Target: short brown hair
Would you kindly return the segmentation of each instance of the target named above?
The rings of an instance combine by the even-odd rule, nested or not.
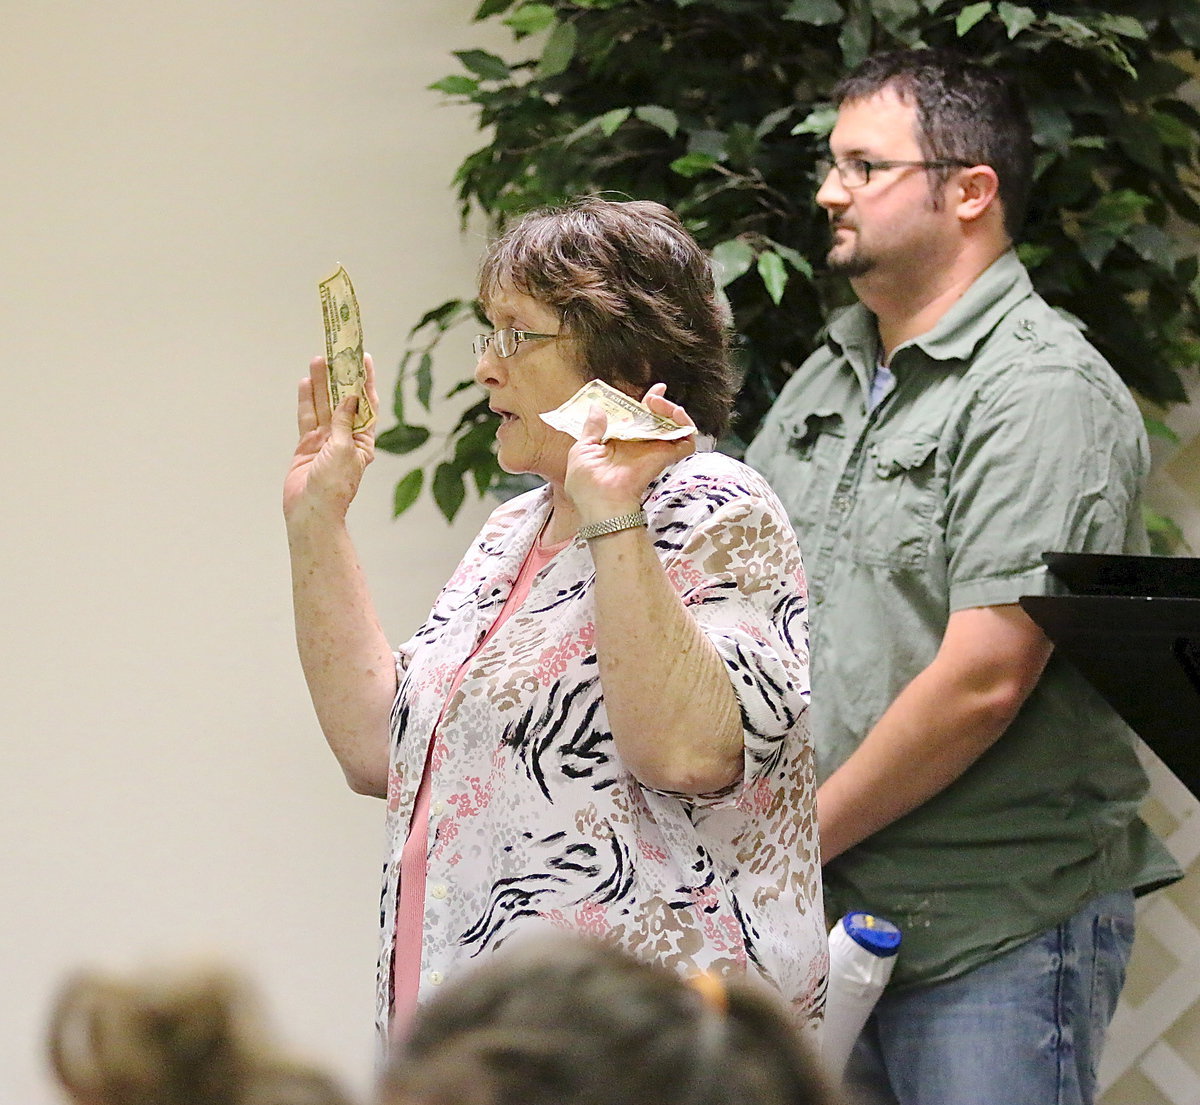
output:
[[[720,436],[728,425],[734,392],[734,378],[729,359],[728,338],[707,256],[670,209],[651,201],[619,201],[587,196],[561,207],[537,209],[526,214],[489,248],[480,267],[480,301],[486,311],[490,299],[506,285],[551,307],[575,339],[582,370],[638,397],[654,382],[666,383],[668,398],[684,407],[703,433]]]
[[[381,1105],[667,1105],[711,1105],[720,1101],[742,1105],[837,1105],[838,1101],[777,994],[745,978],[708,979],[705,988],[690,985],[665,966],[642,962],[616,948],[574,933],[559,933],[503,948],[492,959],[460,977],[418,1010],[411,1036],[391,1061],[380,1086]]]
[[[1028,204],[1033,175],[1033,148],[1030,119],[1016,80],[997,69],[983,66],[949,50],[915,49],[886,52],[870,56],[833,88],[834,105],[864,100],[888,88],[902,101],[914,105],[919,129],[917,137],[925,157],[990,165],[996,172],[1007,235],[1015,240],[1020,232]],[[929,170],[945,179],[947,170]]]

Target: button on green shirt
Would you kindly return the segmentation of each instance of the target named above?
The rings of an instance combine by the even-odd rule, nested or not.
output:
[[[879,352],[874,316],[858,304],[831,323],[826,343],[790,379],[746,455],[779,492],[800,538],[810,588],[814,732],[822,781],[846,760],[903,688],[934,659],[952,611],[1007,603],[1052,589],[1041,558],[1044,551],[1143,552],[1145,541],[1138,504],[1149,461],[1141,418],[1123,382],[1077,329],[1037,295],[1015,253],[1008,252],[987,269],[930,332],[897,348],[889,362],[897,384],[871,413],[866,403]],[[885,915],[905,931],[892,983],[903,986],[953,977],[1053,926],[1095,896],[1119,889],[1147,890],[1180,877],[1177,867],[1137,814],[1147,783],[1134,754],[1134,735],[1066,661],[1053,655],[1042,678],[1006,732],[959,780],[915,810],[825,866],[826,911],[833,917],[858,908]]]

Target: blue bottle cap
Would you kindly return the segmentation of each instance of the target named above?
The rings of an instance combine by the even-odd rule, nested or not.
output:
[[[844,916],[842,923],[848,935],[860,946],[878,956],[885,958],[897,954],[903,934],[896,925],[886,919],[864,912],[851,912]]]

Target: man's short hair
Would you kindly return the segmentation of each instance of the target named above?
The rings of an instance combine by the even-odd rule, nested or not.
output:
[[[863,100],[889,88],[903,101],[915,105],[918,124],[918,139],[925,158],[960,160],[991,166],[997,173],[1005,230],[1015,240],[1024,221],[1032,183],[1033,149],[1029,116],[1019,89],[1011,78],[995,69],[982,66],[948,50],[921,49],[886,52],[869,57],[835,86],[833,97],[836,105]]]
[[[482,262],[479,285],[483,308],[502,287],[510,287],[556,310],[564,330],[573,336],[580,369],[640,398],[651,383],[665,382],[669,399],[684,406],[702,433],[720,437],[728,425],[735,390],[727,328],[717,300],[709,258],[672,212],[660,203],[584,197],[565,206],[535,210],[525,215],[489,249]]]

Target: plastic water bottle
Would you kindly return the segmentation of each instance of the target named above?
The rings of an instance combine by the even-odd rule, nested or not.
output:
[[[827,1070],[837,1082],[841,1081],[851,1051],[871,1011],[890,978],[902,937],[900,929],[890,921],[864,912],[852,912],[845,915],[834,927],[829,936],[830,973],[822,1037],[822,1057]]]

